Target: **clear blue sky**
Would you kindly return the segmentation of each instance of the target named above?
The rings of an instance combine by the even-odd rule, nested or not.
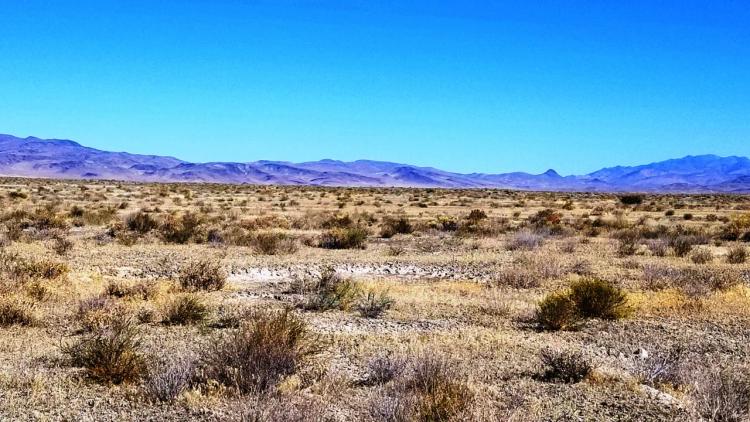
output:
[[[3,0],[0,9],[0,133],[74,139],[86,145],[110,150],[173,155],[192,161],[314,160],[324,158],[390,160],[466,172],[542,171],[552,167],[564,174],[588,172],[607,165],[641,163],[693,154],[750,155],[750,5],[746,0],[730,1],[574,1],[417,1],[392,0],[313,1],[169,0],[75,1]]]

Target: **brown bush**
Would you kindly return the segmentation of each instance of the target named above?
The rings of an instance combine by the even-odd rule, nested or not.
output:
[[[140,234],[146,234],[158,227],[158,222],[149,214],[141,210],[135,213],[130,215],[126,218],[125,223],[126,227],[131,231],[136,232]]]
[[[390,238],[397,234],[408,234],[413,233],[414,229],[412,224],[406,216],[402,216],[400,217],[388,217],[384,218],[381,228],[380,235],[381,238]]]
[[[0,297],[0,327],[6,327],[16,325],[30,326],[36,324],[36,318],[34,314],[34,305],[27,300],[13,296],[3,295],[5,296]]]
[[[253,236],[250,243],[256,253],[266,255],[282,255],[293,254],[298,250],[298,246],[295,240],[289,236],[282,233],[269,232],[267,233],[259,233]]]
[[[360,293],[359,286],[350,278],[344,277],[337,273],[333,267],[328,267],[323,269],[318,276],[306,277],[297,276],[293,279],[290,289],[291,292],[305,295],[305,300],[299,305],[304,309],[308,310],[323,311],[335,309],[342,310],[349,310],[356,300]]]
[[[196,367],[196,359],[194,356],[181,352],[169,354],[148,368],[147,375],[144,381],[143,387],[148,397],[155,401],[164,402],[173,402],[189,386],[191,381],[195,375]]]
[[[206,260],[201,260],[188,263],[180,270],[179,280],[180,284],[183,289],[193,291],[198,290],[213,291],[220,290],[226,285],[226,275],[218,261]]]
[[[181,325],[196,324],[205,321],[210,312],[208,307],[199,296],[192,294],[186,294],[174,298],[166,307],[164,311],[163,323],[169,325]]]
[[[204,372],[205,376],[241,393],[259,393],[267,391],[274,386],[284,377],[295,373],[305,358],[317,351],[316,339],[311,336],[305,322],[288,310],[280,312],[257,313],[234,334],[217,343],[204,357]]]
[[[444,421],[453,420],[466,411],[473,399],[473,395],[467,386],[463,374],[449,361],[434,354],[423,354],[412,361],[407,375],[403,382],[403,387],[405,391],[415,395],[413,414],[414,420],[421,421]]]
[[[146,373],[146,361],[141,349],[140,333],[137,327],[130,318],[116,318],[108,325],[86,335],[74,344],[63,347],[63,352],[71,358],[72,365],[85,368],[91,378],[101,382],[117,384],[137,381]]]
[[[727,262],[731,264],[742,264],[746,262],[748,253],[746,248],[742,245],[733,245],[729,250],[727,256]]]
[[[167,216],[164,221],[159,227],[159,232],[162,239],[168,243],[185,244],[191,241],[201,243],[206,240],[205,232],[202,225],[202,219],[196,214],[189,212],[185,212],[181,217]]]
[[[573,351],[557,350],[548,348],[542,350],[540,354],[540,358],[545,369],[542,378],[548,381],[558,381],[566,383],[576,383],[581,381],[591,373],[593,366],[586,356],[581,351]]]
[[[328,230],[322,234],[318,243],[319,247],[327,249],[364,249],[366,245],[367,235],[367,230],[359,227],[354,227],[350,228],[336,228]]]

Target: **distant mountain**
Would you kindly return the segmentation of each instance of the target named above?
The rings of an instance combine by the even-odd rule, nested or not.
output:
[[[638,166],[605,168],[586,175],[576,176],[562,176],[552,169],[538,175],[520,172],[500,174],[460,174],[437,169],[396,163],[365,160],[346,162],[326,159],[312,162],[296,163],[273,161],[260,161],[245,163],[222,162],[192,163],[170,157],[104,151],[86,147],[69,140],[43,140],[35,137],[19,138],[9,135],[0,135],[0,175],[5,176],[79,179],[103,179],[154,182],[191,182],[257,184],[393,187],[484,188],[502,188],[528,190],[569,191],[581,191],[702,192],[750,193],[750,159],[743,157],[721,157],[713,155],[691,156]]]

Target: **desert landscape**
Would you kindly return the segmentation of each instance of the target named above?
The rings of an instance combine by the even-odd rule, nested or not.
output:
[[[6,178],[1,180],[0,420],[435,421],[494,420],[747,420],[750,407],[750,267],[747,257],[750,234],[750,197],[717,194],[685,195],[529,192],[487,189],[353,188],[203,184],[170,184]]]

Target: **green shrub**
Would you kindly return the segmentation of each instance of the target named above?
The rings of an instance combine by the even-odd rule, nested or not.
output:
[[[630,312],[627,302],[627,294],[622,290],[614,286],[606,281],[594,278],[585,278],[573,283],[570,288],[570,298],[574,303],[580,317],[587,318],[598,318],[612,320],[620,319],[627,316]]]
[[[352,279],[343,277],[337,273],[331,266],[322,270],[320,275],[316,277],[296,278],[292,284],[292,292],[303,294],[308,297],[301,305],[303,309],[310,310],[323,311],[335,309],[342,310],[349,310],[360,293],[359,287]]]
[[[571,299],[568,291],[548,294],[538,305],[536,313],[536,320],[544,329],[551,330],[566,330],[575,329],[580,323],[580,318],[577,311],[575,302]]]
[[[378,318],[389,309],[390,309],[394,302],[394,300],[389,296],[387,292],[380,292],[380,293],[370,290],[363,294],[358,300],[355,306],[360,315],[365,318]]]

